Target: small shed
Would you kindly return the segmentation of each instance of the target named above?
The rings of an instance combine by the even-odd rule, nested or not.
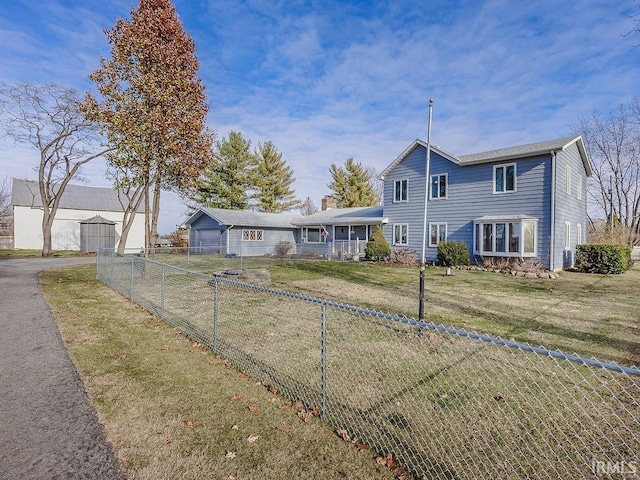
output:
[[[94,252],[101,248],[115,249],[116,241],[116,229],[115,231],[116,222],[106,219],[99,215],[97,215],[89,219],[80,222],[80,250],[83,252]]]

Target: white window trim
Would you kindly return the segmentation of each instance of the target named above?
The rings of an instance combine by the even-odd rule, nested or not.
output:
[[[501,164],[493,166],[493,193],[498,195],[515,193],[517,190],[517,163],[509,163],[507,164]],[[509,190],[499,191],[496,190],[496,171],[500,168],[504,168],[504,175],[505,189],[506,187],[506,168],[513,165],[514,169],[514,181],[513,190]]]
[[[392,237],[393,245],[396,246],[407,246],[409,242],[408,238],[409,234],[409,224],[407,223],[394,223],[392,226]],[[400,227],[400,233],[402,233],[402,227],[405,226],[406,228],[406,243],[397,243],[395,242],[396,238],[394,237],[396,237],[395,232],[396,234],[396,227]],[[401,234],[400,237],[402,236]]]
[[[443,200],[448,198],[449,189],[448,180],[448,173],[442,173],[438,174],[430,174],[429,187],[429,199],[434,200]],[[444,175],[445,179],[445,196],[441,197],[440,196],[434,197],[432,195],[432,181],[431,183],[432,178],[437,176],[439,180],[439,178]],[[440,189],[438,189],[439,193]]]
[[[438,230],[437,233],[437,237],[440,238],[440,230],[443,226],[444,228],[444,233],[445,243],[447,240],[447,223],[429,223],[428,226],[428,246],[431,247],[437,247],[438,243],[434,244],[431,241],[431,230],[432,226],[437,226]]]
[[[472,243],[474,255],[483,256],[503,257],[508,258],[524,258],[537,257],[538,241],[538,219],[511,219],[507,218],[488,222],[473,222],[473,236]],[[534,223],[534,251],[525,253],[524,250],[525,241],[524,236],[524,223]],[[519,252],[509,252],[509,224],[517,224],[519,229]],[[482,239],[483,226],[489,224],[493,225],[492,248],[491,252],[482,250],[483,246],[483,237]],[[496,224],[501,224],[505,224],[505,252],[496,252]],[[477,239],[477,225],[480,225],[480,236],[478,244],[481,250],[475,249]]]
[[[576,189],[577,187],[576,195],[578,200],[582,200],[583,189],[583,185],[582,178],[579,178],[577,182]]]
[[[409,185],[409,180],[410,179],[406,178],[404,179],[396,180],[394,181],[393,190],[393,203],[406,203],[410,200],[408,200]],[[396,185],[399,183],[403,183],[401,182],[406,182],[407,187],[406,188],[406,197],[405,199],[399,198],[401,199],[396,199]],[[401,190],[402,192],[402,187]]]
[[[572,171],[571,166],[567,165],[565,169],[565,192],[569,195],[571,195],[572,181]]]
[[[264,241],[264,230],[262,229],[242,229],[242,241],[245,242],[251,242]],[[251,232],[255,232],[255,239],[251,239]]]
[[[565,233],[564,250],[570,250],[571,248],[571,224],[568,220],[565,223]]]
[[[579,223],[577,223],[576,226],[576,245],[581,244],[582,244],[582,225]]]

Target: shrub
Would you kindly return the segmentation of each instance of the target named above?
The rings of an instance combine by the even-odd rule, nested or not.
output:
[[[292,248],[292,243],[288,241],[280,241],[277,245],[276,247],[276,251],[278,255],[283,256],[287,255]]]
[[[373,230],[371,237],[367,243],[365,249],[365,254],[367,258],[375,259],[379,260],[386,257],[390,256],[391,252],[390,246],[386,239],[380,226],[376,225]]]
[[[420,260],[417,252],[408,248],[404,248],[399,250],[394,248],[392,259],[393,262],[401,265],[410,266],[414,266],[419,264]]]
[[[585,273],[616,274],[622,273],[628,270],[632,265],[630,248],[626,245],[616,244],[588,244],[584,245],[578,245],[576,251],[576,260],[575,265],[578,270]]]
[[[437,249],[437,254],[438,261],[441,265],[448,266],[468,265],[469,261],[469,252],[468,247],[465,242],[451,241],[446,242],[439,242]]]

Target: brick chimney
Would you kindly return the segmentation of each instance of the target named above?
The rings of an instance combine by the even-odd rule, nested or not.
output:
[[[325,195],[323,199],[322,197],[321,204],[321,208],[323,211],[337,208],[337,201],[333,196],[329,195]]]

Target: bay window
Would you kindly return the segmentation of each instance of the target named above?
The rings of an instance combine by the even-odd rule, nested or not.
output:
[[[484,256],[523,257],[535,257],[537,253],[537,219],[524,216],[516,216],[516,218],[500,217],[482,217],[474,221],[474,254]]]

